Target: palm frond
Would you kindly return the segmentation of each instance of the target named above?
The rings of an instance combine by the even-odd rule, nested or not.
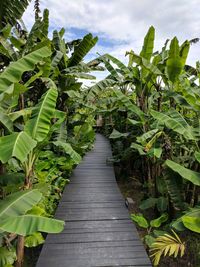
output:
[[[167,256],[167,253],[170,257],[171,256],[173,255],[175,259],[177,257],[180,252],[180,254],[181,258],[184,255],[185,251],[185,243],[181,241],[178,235],[172,230],[173,234],[174,235],[165,234],[161,236],[157,237],[155,241],[151,246],[150,252],[152,252],[151,257],[153,258],[153,262],[154,266],[157,266],[159,263],[162,255]]]

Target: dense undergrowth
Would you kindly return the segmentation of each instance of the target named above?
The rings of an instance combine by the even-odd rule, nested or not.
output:
[[[190,47],[197,39],[186,41],[180,45],[177,39],[167,40],[161,51],[154,51],[155,30],[151,26],[145,38],[141,52],[138,56],[132,50],[126,54],[128,61],[127,65],[107,53],[87,63],[82,62],[84,58],[97,41],[90,33],[82,39],[68,42],[64,39],[65,30],[54,31],[51,40],[49,36],[49,12],[45,9],[42,17],[39,11],[39,1],[35,1],[35,22],[29,33],[23,23],[18,20],[22,15],[29,1],[11,1],[10,10],[6,4],[0,14],[0,195],[0,267],[22,266],[24,258],[24,247],[36,247],[44,242],[44,233],[56,233],[62,231],[64,222],[52,218],[64,187],[69,181],[71,171],[80,161],[85,152],[91,148],[95,135],[93,128],[97,114],[103,117],[103,132],[112,140],[114,156],[113,160],[119,167],[124,178],[131,177],[133,181],[132,186],[143,191],[138,210],[130,216],[145,232],[144,241],[149,250],[155,265],[159,263],[160,258],[167,255],[177,257],[187,254],[189,244],[188,237],[192,233],[191,240],[198,238],[200,231],[200,205],[199,201],[200,171],[200,126],[199,122],[200,104],[200,65],[197,61],[196,67],[188,66],[186,62]],[[90,87],[84,87],[80,79],[95,79],[91,72],[104,70],[105,68],[111,73],[103,80]],[[199,249],[198,244],[192,249],[196,250],[194,267],[199,265]]]

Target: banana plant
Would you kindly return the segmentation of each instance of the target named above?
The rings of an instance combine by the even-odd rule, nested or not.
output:
[[[17,266],[21,265],[23,261],[24,255],[23,244],[24,246],[24,236],[33,234],[38,231],[50,233],[58,233],[62,231],[64,226],[64,222],[62,221],[35,215],[26,213],[41,200],[42,196],[39,190],[26,190],[12,194],[4,199],[1,203],[0,214],[0,228],[1,234],[5,234],[5,238],[8,232],[18,236],[18,240],[17,255],[13,253],[8,257],[5,255],[9,253],[4,246],[2,249],[2,258],[4,254],[4,262],[1,258],[0,263],[0,266],[5,266],[5,265],[14,263],[15,260],[17,260]]]
[[[180,46],[176,37],[172,39],[169,46],[169,40],[168,39],[160,52],[153,52],[154,45],[155,31],[151,26],[145,37],[142,49],[139,55],[131,51],[126,53],[129,57],[129,61],[127,66],[117,59],[109,55],[100,56],[99,60],[103,62],[110,73],[108,77],[114,81],[115,108],[111,113],[113,118],[112,123],[114,130],[109,138],[117,138],[125,147],[121,150],[125,151],[129,145],[132,149],[133,153],[137,152],[140,156],[142,173],[142,183],[146,182],[150,185],[149,190],[150,198],[156,199],[165,199],[167,203],[166,207],[171,207],[170,201],[178,208],[182,209],[186,208],[185,201],[182,196],[187,199],[191,186],[197,187],[183,180],[173,178],[173,173],[169,174],[169,167],[166,174],[163,163],[166,159],[171,160],[175,154],[180,157],[183,153],[185,158],[181,162],[183,165],[188,160],[191,167],[198,170],[198,163],[190,159],[194,156],[194,151],[199,150],[198,146],[199,134],[199,123],[196,119],[194,123],[191,119],[199,116],[198,109],[198,86],[195,82],[198,76],[195,69],[186,65],[186,62],[190,47],[190,42],[186,41]],[[192,191],[197,195],[196,189],[192,187]],[[188,151],[187,145],[191,146],[191,152]],[[129,157],[134,157],[130,150]],[[167,199],[169,194],[170,203]],[[154,187],[153,191],[150,189]]]
[[[29,0],[25,0],[19,1],[20,0],[16,0],[14,1],[10,1],[6,2],[2,1],[1,3],[0,10],[0,28],[4,27],[7,23],[10,23],[12,26],[16,24],[17,20],[19,20],[22,16],[24,12],[29,4],[30,1]]]
[[[9,159],[16,158],[21,165],[25,173],[24,188],[28,189],[32,187],[34,166],[35,160],[37,159],[38,149],[46,142],[44,142],[48,135],[50,131],[51,123],[55,110],[57,97],[58,93],[56,88],[51,88],[46,92],[33,110],[30,118],[27,122],[24,127],[24,131],[11,133],[13,134],[0,137],[1,148],[0,153],[0,159],[3,164],[9,161]],[[11,232],[15,231],[19,234],[18,240],[17,259],[17,266],[21,266],[23,260],[24,254],[24,237],[27,233],[29,235],[40,230],[41,231],[45,230],[42,225],[49,220],[46,218],[41,219],[32,215],[27,215],[22,217],[20,216],[16,218],[8,218],[4,216],[3,225],[0,227],[5,231]],[[20,230],[17,232],[17,225],[30,225],[37,221],[39,219],[39,226],[32,227],[33,231],[31,233],[29,228],[23,227],[24,231]],[[49,231],[51,231],[49,226]],[[12,222],[15,221],[15,224]]]
[[[27,122],[24,127],[24,131],[12,133],[11,135],[7,135],[0,138],[1,147],[0,154],[0,159],[2,163],[6,163],[10,159],[14,157],[19,160],[24,170],[25,174],[25,187],[30,188],[32,183],[33,167],[35,161],[37,156],[37,148],[41,146],[42,142],[44,142],[47,137],[50,130],[51,124],[51,120],[53,117],[55,110],[57,97],[58,93],[56,88],[51,88],[46,92],[33,110],[30,118]]]

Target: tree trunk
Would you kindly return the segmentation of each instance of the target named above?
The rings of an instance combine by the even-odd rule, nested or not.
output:
[[[15,264],[15,267],[21,267],[23,266],[24,256],[24,240],[25,240],[24,236],[20,236],[19,234],[17,242],[17,260]]]
[[[23,110],[25,108],[24,101],[24,95],[22,94],[20,94],[19,101],[20,110]]]

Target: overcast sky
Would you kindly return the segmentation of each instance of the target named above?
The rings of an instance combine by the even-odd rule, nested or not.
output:
[[[95,57],[95,52],[103,53],[108,52],[124,61],[125,52],[131,49],[138,53],[140,52],[144,36],[151,25],[155,26],[156,32],[155,50],[162,48],[165,40],[177,36],[181,43],[185,40],[200,37],[200,0],[108,0],[92,0],[88,1],[84,0],[41,0],[41,9],[48,8],[50,12],[50,30],[64,28],[66,29],[66,37],[67,41],[77,38],[83,37],[86,33],[90,32],[99,37],[99,41],[88,58]],[[194,65],[197,60],[200,60],[200,42],[191,47],[188,63]],[[31,4],[25,14],[24,17],[25,24],[29,26],[33,23],[34,16],[33,9],[33,5]]]

